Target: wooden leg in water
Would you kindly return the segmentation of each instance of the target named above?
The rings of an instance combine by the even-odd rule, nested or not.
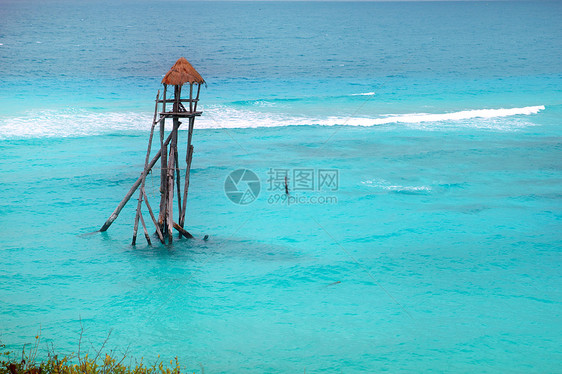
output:
[[[183,204],[181,212],[179,223],[180,227],[184,227],[185,223],[186,208],[188,192],[189,185],[190,179],[190,171],[193,153],[193,147],[191,143],[193,132],[194,122],[194,118],[190,118],[189,120],[188,137],[188,141],[186,159],[186,172],[184,182]]]
[[[143,227],[145,237],[149,246],[153,245],[151,243],[150,237],[147,230],[144,219],[143,218],[142,214],[140,214],[139,219],[140,217],[140,221]]]
[[[99,231],[102,232],[106,231],[108,229],[118,216],[123,208],[127,203],[136,190],[140,185],[142,181],[142,176],[137,179],[137,180],[111,215],[106,221]],[[161,149],[154,157],[150,162],[148,170],[150,171],[152,168],[160,158],[162,151]],[[166,145],[171,141],[171,137],[170,135],[164,143]]]
[[[171,147],[170,152],[170,161],[168,165],[169,172],[167,178],[167,189],[168,195],[166,211],[167,217],[167,230],[169,238],[169,242],[171,242],[173,233],[172,231],[173,225],[173,205],[174,183],[174,167],[173,163],[174,157],[174,149],[175,148]]]
[[[176,150],[175,155],[175,162],[176,178],[176,182],[178,201],[178,214],[181,218],[182,212],[182,207],[181,192],[180,171],[178,159],[178,153]]]
[[[165,242],[164,238],[161,231],[157,221],[154,215],[150,205],[148,201],[148,198],[144,189],[143,187],[142,192],[144,196],[144,201],[146,205],[152,220],[156,228],[156,231],[159,238],[162,244],[166,243]]]
[[[144,187],[148,170],[149,158],[151,150],[153,136],[155,127],[157,123],[156,119],[158,110],[158,100],[160,93],[159,89],[156,96],[156,101],[154,115],[151,127],[147,151],[145,158],[145,164],[142,176],[136,212],[135,220],[134,222],[133,245],[135,245],[138,228],[139,217],[143,218],[141,212],[143,195],[142,191]]]
[[[161,147],[162,153],[161,164],[160,187],[160,195],[159,215],[158,222],[163,233],[166,237],[166,230],[164,230],[166,218],[166,205],[167,195],[166,186],[167,158],[168,150],[167,146],[163,147],[162,143],[162,139],[165,131],[165,124],[163,120],[160,126]],[[162,104],[162,112],[165,113],[167,109],[166,104],[167,85],[164,85],[163,97]],[[173,132],[168,136],[173,140]]]
[[[193,146],[189,146],[188,153],[186,159],[187,163],[184,183],[183,204],[181,212],[180,221],[180,226],[184,227],[185,223],[185,217],[186,213],[188,192],[190,181],[190,169],[192,160],[193,150]]]
[[[136,240],[138,228],[139,217],[140,213],[138,209],[137,207],[137,209],[135,218],[134,227],[133,236],[131,245],[134,246],[136,245]]]
[[[175,155],[177,152],[177,139],[179,124],[179,120],[176,118],[174,118],[172,133],[172,140],[170,144],[170,150],[169,159],[167,167],[167,195],[166,217],[167,233],[169,237],[169,242],[171,243],[173,235],[173,202],[174,188],[175,166]]]
[[[162,153],[161,162],[161,180],[160,191],[161,195],[159,215],[159,219],[158,221],[161,227],[165,226],[166,220],[167,192],[167,166],[168,162],[167,158],[168,152],[168,147],[163,143],[164,131],[165,130],[164,121],[162,121],[160,125],[160,129],[161,149]],[[169,135],[173,140],[173,133]],[[163,232],[166,230],[162,230]]]
[[[182,228],[181,226],[174,222],[173,227],[180,232],[180,234],[189,239],[195,238],[191,235],[191,234]]]

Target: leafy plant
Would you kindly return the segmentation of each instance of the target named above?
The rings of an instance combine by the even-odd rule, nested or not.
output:
[[[181,369],[177,357],[170,361],[170,366],[164,364],[158,355],[158,361],[151,365],[145,365],[142,359],[134,364],[123,364],[127,356],[127,352],[115,358],[113,351],[109,353],[102,353],[107,342],[110,334],[95,355],[82,354],[81,346],[84,329],[81,330],[77,353],[60,356],[54,352],[54,348],[51,347],[46,359],[40,362],[36,361],[40,340],[40,333],[38,333],[30,349],[26,349],[27,344],[23,345],[21,357],[16,357],[13,352],[6,351],[6,346],[0,342],[0,374],[181,374]]]

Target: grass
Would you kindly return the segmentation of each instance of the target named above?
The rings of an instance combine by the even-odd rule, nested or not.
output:
[[[102,346],[92,354],[82,352],[81,345],[84,330],[81,329],[77,352],[67,355],[58,355],[52,346],[48,351],[47,358],[38,362],[37,355],[40,343],[40,333],[35,338],[34,343],[30,344],[30,348],[26,350],[27,344],[23,346],[21,355],[6,350],[6,346],[0,342],[0,374],[180,374],[181,370],[177,357],[166,365],[159,359],[151,365],[144,363],[142,358],[134,363],[132,359],[128,357],[127,352],[116,357],[114,351],[104,353],[105,346],[109,338],[109,334]],[[124,363],[127,358],[128,363]]]

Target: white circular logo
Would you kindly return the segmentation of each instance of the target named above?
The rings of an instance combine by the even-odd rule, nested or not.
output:
[[[248,169],[239,169],[230,173],[225,180],[224,189],[226,195],[233,203],[241,205],[247,205],[253,202],[258,196],[260,192],[260,181],[257,175],[252,171]]]

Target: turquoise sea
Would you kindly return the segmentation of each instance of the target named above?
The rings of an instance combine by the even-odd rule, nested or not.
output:
[[[111,331],[107,347],[136,357],[178,359],[193,373],[420,373],[562,373],[562,3],[555,2],[245,2],[2,0],[0,10],[0,340],[13,350],[33,340],[40,328],[43,341],[66,353],[75,352],[82,322],[88,347],[99,347]],[[187,58],[208,82],[201,95],[202,117],[195,121],[194,156],[186,226],[196,239],[148,246],[140,235],[136,247],[130,246],[137,194],[106,233],[89,233],[98,230],[142,171],[155,98],[162,76],[181,55]],[[260,196],[246,204],[234,204],[225,193],[225,179],[236,169],[249,169],[260,178]],[[157,201],[159,169],[146,180],[151,201]],[[291,200],[277,188],[288,172]],[[180,149],[185,152],[186,132],[180,132]]]

